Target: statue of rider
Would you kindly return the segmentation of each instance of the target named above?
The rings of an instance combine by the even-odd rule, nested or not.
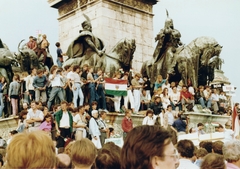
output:
[[[182,45],[182,42],[180,40],[181,35],[179,31],[175,29],[174,28],[173,21],[170,17],[169,19],[168,11],[166,10],[167,15],[167,19],[165,20],[165,24],[164,28],[160,30],[160,31],[155,38],[155,41],[158,41],[157,45],[154,51],[153,58],[153,64],[157,62],[163,57],[173,57],[171,58],[167,58],[168,62],[170,63],[167,64],[171,64],[172,65],[166,65],[169,66],[169,69],[173,69],[172,67],[176,65],[173,65],[169,62],[173,62],[174,60],[174,53],[176,52],[176,48],[177,48]],[[170,47],[171,48],[170,53],[166,54],[166,53]],[[170,70],[166,73],[170,73],[174,70]]]
[[[70,58],[74,58],[81,57],[80,66],[87,64],[91,66],[96,66],[97,63],[101,56],[103,55],[104,45],[102,40],[93,35],[92,30],[92,26],[89,18],[84,13],[84,17],[86,18],[86,21],[83,22],[82,25],[83,30],[80,30],[79,33],[80,33],[78,37],[71,43],[66,53]]]

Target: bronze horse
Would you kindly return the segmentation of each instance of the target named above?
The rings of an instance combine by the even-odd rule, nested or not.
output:
[[[177,50],[172,56],[171,47],[167,48],[166,51],[163,55],[158,61],[153,64],[152,60],[146,61],[143,65],[141,71],[143,75],[148,75],[153,84],[156,80],[157,75],[161,74],[164,78],[168,74],[170,74],[170,77],[169,81],[178,81],[182,80],[185,85],[187,85],[189,79],[194,87],[198,87],[198,85],[206,85],[208,81],[212,81],[214,76],[214,71],[211,71],[212,67],[209,62],[210,59],[215,56],[219,56],[222,48],[214,38],[210,37],[201,37],[194,39],[191,43],[186,46],[177,48]]]
[[[66,61],[65,61],[63,66],[68,65],[76,64],[82,67],[82,66],[88,62],[89,66],[93,66],[96,70],[99,68],[101,68],[103,72],[109,73],[110,77],[112,77],[115,72],[122,68],[125,72],[130,70],[133,57],[133,53],[135,52],[136,47],[135,40],[133,39],[126,39],[126,38],[121,40],[110,50],[109,54],[104,53],[103,55],[94,62],[86,61],[85,57],[80,57],[70,58]]]

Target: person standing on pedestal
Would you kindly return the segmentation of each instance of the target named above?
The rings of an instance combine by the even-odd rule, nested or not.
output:
[[[101,131],[100,139],[102,147],[103,147],[103,146],[105,143],[105,139],[107,139],[109,135],[109,130],[105,121],[105,119],[107,115],[105,111],[101,111],[100,113],[100,117],[97,121],[99,126],[100,133]]]
[[[141,85],[140,86],[139,79],[141,78],[141,74],[137,73],[136,74],[134,78],[133,80],[132,78],[131,84],[132,82],[133,92],[134,97],[135,109],[134,107],[135,112],[134,113],[139,111],[140,106],[141,102],[140,98],[141,94],[141,93],[140,89],[144,87]]]
[[[86,136],[87,132],[86,134],[87,122],[85,114],[84,116],[85,111],[84,106],[79,106],[77,114],[74,116],[73,121],[73,127],[76,128],[75,140],[81,140],[82,138],[86,138]]]

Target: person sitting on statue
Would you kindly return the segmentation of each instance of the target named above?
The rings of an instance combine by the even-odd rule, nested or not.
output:
[[[40,49],[39,49],[37,54],[39,59],[40,58],[42,53],[44,57],[43,56],[43,61],[42,61],[44,64],[45,66],[46,62],[45,64],[47,56],[47,52],[50,52],[48,51],[49,49],[48,48],[50,44],[47,39],[47,37],[44,33],[44,35],[42,35],[42,41],[40,43]]]
[[[32,35],[31,37],[30,35],[29,39],[29,43],[28,41],[27,46],[30,50],[31,49],[36,52],[37,52],[37,44]]]
[[[213,91],[211,95],[211,98],[212,102],[211,103],[213,107],[214,114],[218,114],[219,106],[219,95],[217,89],[213,89]]]
[[[206,100],[205,98],[204,91],[204,86],[200,85],[197,92],[196,93],[196,99],[198,103],[200,103],[203,109],[203,110],[208,111],[209,111],[209,108],[211,108],[211,104],[210,100]]]
[[[172,89],[172,93],[170,95],[170,99],[172,107],[173,111],[174,110],[178,107],[178,110],[181,111],[182,109],[182,107],[180,97],[180,93],[181,92],[177,91],[177,87],[175,85]]]
[[[187,86],[184,85],[182,88],[182,90],[180,94],[180,98],[182,105],[183,110],[186,111],[187,108],[188,110],[189,111],[193,111],[193,109],[194,99],[191,93],[187,90]]]
[[[205,101],[208,103],[207,106],[208,109],[211,109],[212,101],[211,96],[212,92],[210,86],[205,86],[205,90],[203,92]]]
[[[164,79],[163,80],[162,75],[158,75],[157,78],[156,82],[154,84],[154,90],[156,90],[161,87],[162,87],[163,84],[166,83],[166,82],[168,79],[169,76],[168,73],[166,79]]]

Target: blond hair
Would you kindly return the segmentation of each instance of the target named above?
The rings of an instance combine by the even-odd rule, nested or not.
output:
[[[50,137],[45,132],[41,131],[35,131],[33,132],[16,134],[12,139],[10,144],[8,145],[7,150],[6,159],[7,161],[6,168],[54,168],[56,165],[56,158],[55,149],[52,141]]]
[[[76,142],[72,145],[71,156],[73,165],[79,167],[88,167],[92,166],[94,162],[97,155],[97,150],[95,146],[89,139],[85,138],[83,138],[83,139],[75,141]]]

